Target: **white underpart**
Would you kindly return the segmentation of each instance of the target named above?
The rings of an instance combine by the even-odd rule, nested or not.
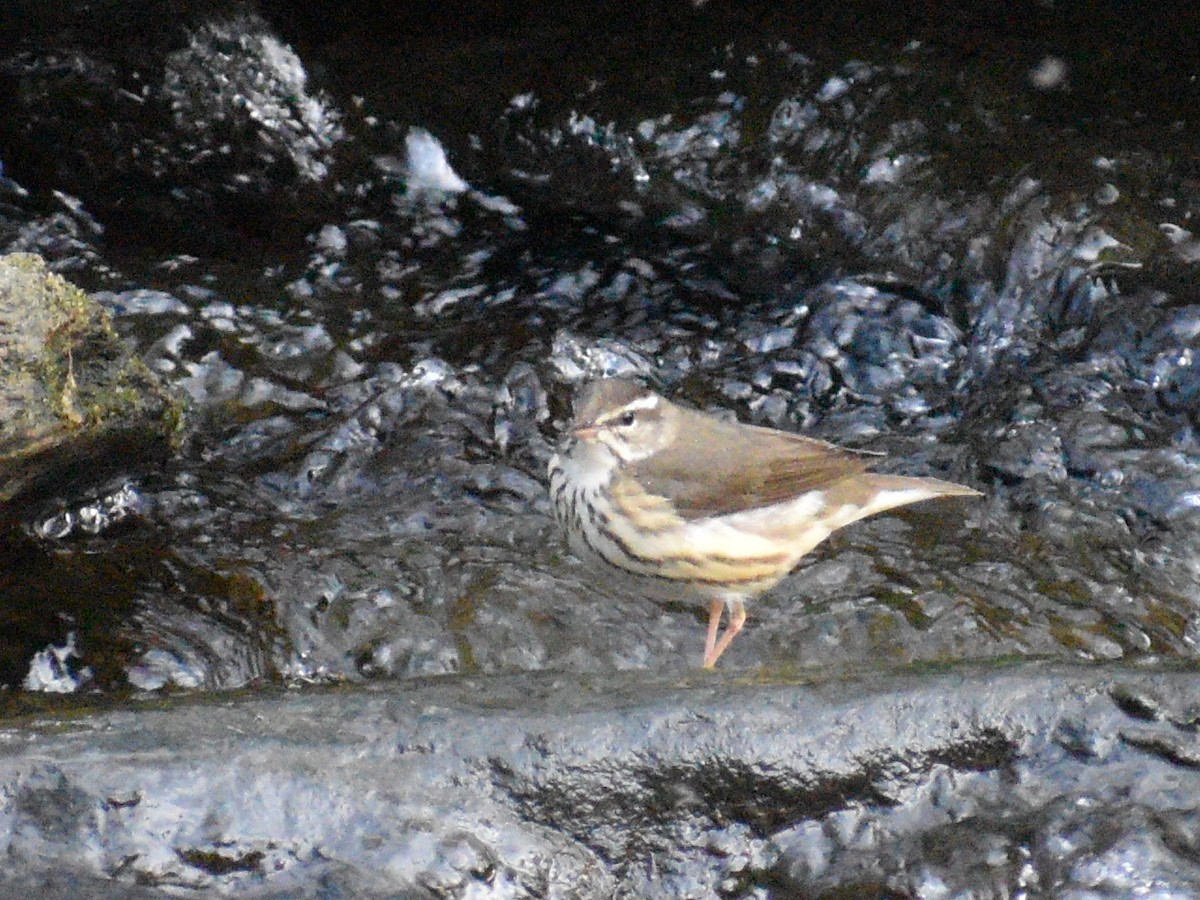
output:
[[[639,530],[621,516],[609,516],[608,525],[612,538],[598,530],[590,535],[594,549],[582,538],[580,522],[566,522],[570,546],[580,557],[594,557],[596,552],[620,568],[666,577],[677,584],[699,577],[719,580],[726,571],[732,583],[691,584],[698,593],[728,602],[741,601],[772,585],[833,532],[857,520],[899,506],[944,495],[946,491],[919,485],[880,490],[865,507],[848,504],[827,510],[827,493],[816,489],[785,502],[726,515],[693,520],[678,520],[674,526],[654,533]],[[611,451],[602,444],[578,442],[570,454],[559,457],[563,472],[551,480],[552,495],[564,481],[571,485],[576,507],[582,509],[607,487],[615,471]],[[765,565],[761,579],[742,585],[733,583],[741,572],[736,560],[744,560],[753,567],[773,558],[777,563]],[[621,546],[636,548],[637,556],[666,561],[666,565],[639,564],[625,553]]]
[[[825,495],[823,491],[808,491],[788,501],[768,506],[760,507],[720,517],[720,521],[729,523],[739,528],[755,531],[760,531],[768,529],[775,530],[792,523],[801,524],[818,513],[825,506]]]
[[[770,557],[780,552],[780,538],[785,535],[787,551],[793,565],[835,531],[857,520],[891,508],[938,496],[938,491],[918,487],[882,491],[865,507],[846,505],[830,511],[831,515],[816,517],[825,506],[826,496],[823,491],[810,491],[790,501],[732,514],[682,522],[678,528],[655,534],[641,533],[618,517],[609,525],[617,536],[649,557],[670,556],[686,549],[690,556],[701,558],[711,555],[734,559]],[[602,489],[606,479],[593,471],[585,489],[589,491]]]
[[[811,491],[789,502],[733,514],[681,522],[678,527],[655,534],[640,532],[619,517],[609,524],[617,536],[628,544],[638,547],[641,554],[650,557],[671,557],[681,553],[693,559],[702,559],[713,556],[731,560],[769,558],[781,553],[780,534],[787,534],[787,550],[793,564],[830,534],[833,529],[814,521],[814,514],[824,506],[824,492]],[[738,594],[736,590],[718,589],[721,594]],[[687,572],[681,570],[674,577],[686,577]]]
[[[855,506],[844,506],[839,509],[833,520],[835,530],[860,519],[868,517],[892,508],[942,496],[945,492],[924,487],[914,487],[898,490],[882,490],[877,493],[869,504],[861,507]]]
[[[825,505],[825,494],[821,491],[809,491],[790,501],[696,522],[688,523],[688,540],[702,541],[706,532],[711,534],[712,550],[731,556],[751,556],[766,555],[779,551],[778,539],[781,533],[792,535],[789,545],[797,560],[833,531],[813,520]]]

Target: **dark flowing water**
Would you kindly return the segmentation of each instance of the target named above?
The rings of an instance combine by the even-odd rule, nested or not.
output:
[[[271,21],[243,7],[184,11],[166,28],[138,30],[133,11],[115,5],[30,17],[0,58],[11,113],[0,127],[0,237],[10,250],[33,249],[103,302],[124,336],[192,405],[189,443],[174,462],[77,496],[51,497],[14,545],[0,584],[7,634],[0,669],[6,686],[104,695],[419,676],[692,671],[700,653],[703,609],[634,595],[574,560],[550,518],[543,471],[580,376],[600,371],[641,373],[678,400],[890,455],[882,470],[947,477],[982,489],[986,499],[915,508],[848,528],[750,610],[750,623],[721,664],[765,676],[1026,657],[1192,664],[1200,637],[1200,446],[1196,431],[1200,166],[1195,153],[1197,82],[1172,63],[1180,38],[1169,28],[1137,30],[1143,49],[1117,39],[1125,14],[1034,6],[1008,19],[923,8],[885,19],[665,7],[588,24],[564,14],[486,34],[473,21],[407,41],[373,31],[372,18],[326,33],[300,12]]]

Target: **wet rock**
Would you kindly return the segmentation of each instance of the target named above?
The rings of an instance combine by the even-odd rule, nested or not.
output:
[[[15,723],[0,730],[0,785],[9,801],[0,811],[0,843],[7,859],[0,886],[67,882],[292,896],[314,884],[353,896],[465,896],[474,890],[529,895],[754,896],[864,890],[914,896],[931,891],[1014,893],[1031,884],[1048,893],[1089,885],[1167,884],[1185,893],[1200,884],[1194,849],[1200,778],[1189,719],[1197,675],[1185,671],[1027,664],[906,673],[847,671],[831,682],[698,675],[667,681],[641,675],[470,678],[162,705],[77,716],[69,724]]]
[[[77,288],[47,271],[38,256],[15,254],[0,258],[0,519],[13,520],[25,503],[98,485],[123,467],[143,469],[172,448],[180,433],[182,406],[120,341],[103,309]]]
[[[99,280],[122,334],[194,401],[197,439],[176,468],[49,514],[33,530],[46,558],[7,573],[8,608],[21,611],[37,640],[5,643],[5,683],[119,689],[228,688],[257,682],[637,668],[682,673],[692,665],[703,614],[682,602],[653,603],[572,559],[546,513],[544,460],[564,424],[570,384],[595,371],[638,372],[676,398],[734,417],[889,452],[888,471],[948,476],[986,489],[988,500],[901,513],[848,528],[755,607],[729,665],[819,669],[869,659],[930,662],[1022,654],[1094,659],[1197,656],[1199,303],[1191,226],[1200,210],[1185,111],[1194,85],[1173,69],[1116,85],[1110,73],[1174,56],[1133,53],[1108,23],[1064,22],[1065,5],[1039,5],[1037,38],[991,33],[975,55],[943,41],[910,40],[890,17],[860,16],[843,44],[812,5],[788,7],[798,29],[749,20],[760,8],[677,5],[697,31],[612,23],[624,36],[599,53],[565,54],[553,25],[451,47],[402,28],[360,43],[333,31],[307,41],[223,0],[147,11],[112,1],[55,10],[19,0],[0,74],[23,114],[0,122],[5,172],[33,190],[0,188],[0,239],[55,252],[56,262]],[[1059,88],[1030,75],[1048,34],[1075,41],[1082,32],[1102,39],[1095,63],[1072,58]],[[765,859],[712,840],[713,852],[744,861]],[[91,584],[114,600],[100,618]],[[747,25],[716,36],[726,14]],[[887,28],[873,47],[858,30]]]
[[[677,4],[685,30],[613,15],[604,53],[566,53],[549,6],[535,28],[462,44],[412,28],[286,33],[298,5],[276,4],[276,28],[238,3],[53,5],[14,0],[19,13],[0,18],[0,89],[18,112],[0,122],[5,181],[0,184],[0,245],[47,252],[53,268],[97,283],[123,337],[192,399],[197,437],[176,466],[46,514],[0,569],[0,694],[19,708],[35,689],[119,694],[352,681],[357,688],[133,707],[12,723],[3,740],[0,895],[117,895],[187,890],[270,895],[905,896],[1198,892],[1193,675],[1154,668],[1199,652],[1200,308],[1195,276],[1197,195],[1187,72],[1077,4],[1038,4],[1025,38],[971,27],[930,41],[858,1],[835,12],[854,29],[845,42],[816,5],[790,5],[783,30],[757,5]],[[715,678],[695,677],[704,610],[645,598],[571,557],[548,514],[543,474],[575,381],[601,371],[639,373],[676,398],[731,416],[889,452],[887,470],[970,481],[988,498],[877,518],[843,531],[751,609],[749,625]],[[964,667],[961,661],[1022,657],[1126,661],[1141,668]],[[1043,44],[1081,38],[1104,51],[1053,62]],[[902,677],[860,673],[863,663],[920,666]]]
[[[301,235],[319,196],[312,186],[328,177],[336,147],[345,136],[341,113],[308,84],[308,74],[294,50],[257,14],[240,4],[214,0],[197,5],[171,3],[151,13],[108,0],[93,7],[79,7],[47,16],[17,11],[0,28],[8,51],[0,62],[0,75],[14,111],[0,126],[0,145],[27,188],[87,198],[87,207],[108,231],[203,252],[234,248],[269,232],[281,235],[284,225],[273,217],[286,206],[292,235]]]

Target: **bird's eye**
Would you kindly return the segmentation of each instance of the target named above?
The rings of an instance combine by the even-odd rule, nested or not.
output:
[[[619,426],[628,427],[634,424],[636,417],[634,411],[626,411],[617,419]]]

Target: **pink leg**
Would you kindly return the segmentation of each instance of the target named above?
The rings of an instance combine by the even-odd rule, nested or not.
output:
[[[705,654],[704,658],[706,661],[713,652],[716,642],[722,614],[725,605],[723,600],[711,600],[709,608],[709,620],[705,648]]]
[[[722,654],[742,628],[746,619],[746,615],[743,602],[739,599],[729,600],[730,615],[728,624],[720,639],[714,645],[710,644],[706,646],[706,651],[702,667],[711,669]],[[715,634],[713,611],[713,606],[710,604],[710,624],[709,628],[710,640]],[[719,611],[715,620],[719,622]]]

